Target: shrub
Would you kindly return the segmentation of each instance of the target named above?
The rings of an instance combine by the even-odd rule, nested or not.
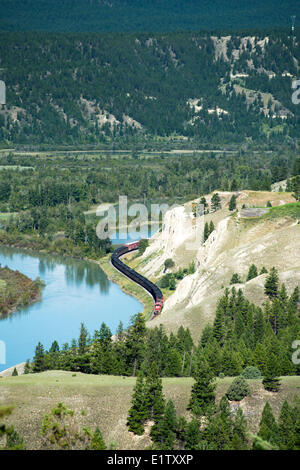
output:
[[[252,366],[249,366],[245,368],[241,374],[241,376],[245,378],[246,379],[258,379],[262,377],[260,370],[256,367]]]
[[[170,258],[166,259],[164,263],[165,269],[166,270],[171,268],[175,266],[175,265],[174,261]]]
[[[231,284],[243,283],[242,282],[242,281],[239,275],[240,274],[234,273],[232,276],[230,283]]]
[[[168,288],[170,283],[171,274],[169,273],[170,274],[165,274],[158,282],[159,287],[164,288]]]
[[[227,398],[230,400],[239,401],[250,394],[250,390],[248,385],[246,381],[243,377],[240,376],[235,378],[228,389],[226,393]]]
[[[145,252],[146,248],[149,246],[149,242],[148,239],[141,239],[139,243],[139,247],[138,254],[141,255]]]

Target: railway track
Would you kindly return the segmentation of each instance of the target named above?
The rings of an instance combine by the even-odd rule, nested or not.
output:
[[[139,242],[132,242],[124,245],[116,249],[113,253],[111,257],[111,262],[114,267],[123,274],[138,284],[146,290],[153,297],[154,301],[154,308],[151,319],[155,316],[161,313],[163,306],[163,295],[161,291],[158,286],[157,286],[146,278],[138,273],[134,270],[125,264],[120,260],[120,257],[126,254],[139,248]]]

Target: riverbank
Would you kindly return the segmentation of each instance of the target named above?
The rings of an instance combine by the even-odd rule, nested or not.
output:
[[[90,252],[85,246],[77,245],[70,239],[60,237],[55,240],[50,241],[50,240],[34,235],[23,235],[12,233],[8,233],[4,230],[0,230],[0,245],[8,247],[27,250],[54,255],[68,256],[80,260],[90,260],[94,261],[100,258],[101,253]],[[105,251],[103,251],[103,256],[105,255]]]
[[[101,268],[106,274],[109,279],[113,282],[119,285],[124,292],[134,297],[141,302],[144,308],[143,314],[144,314],[146,320],[150,319],[153,311],[153,300],[151,296],[140,286],[129,279],[124,275],[118,272],[112,265],[110,261],[110,254],[98,260],[98,263]]]
[[[6,267],[0,267],[0,317],[10,314],[23,307],[32,304],[40,299],[41,291],[43,284],[39,279],[33,280],[18,271],[12,270]]]

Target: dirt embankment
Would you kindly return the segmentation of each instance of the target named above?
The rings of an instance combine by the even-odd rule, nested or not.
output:
[[[242,289],[249,300],[259,305],[265,300],[264,293],[265,274],[246,282],[247,272],[253,262],[259,270],[264,266],[269,270],[273,265],[278,269],[281,282],[285,282],[289,293],[300,283],[300,226],[297,221],[287,217],[274,219],[262,216],[269,200],[274,207],[295,201],[290,193],[244,191],[237,194],[237,212],[231,212],[227,209],[233,192],[219,192],[222,202],[222,209],[204,216],[200,222],[196,222],[191,209],[191,203],[170,210],[165,215],[162,231],[155,235],[136,269],[153,280],[160,278],[163,274],[165,259],[170,258],[174,259],[176,271],[179,267],[186,267],[194,260],[196,272],[177,282],[176,291],[167,298],[162,314],[148,325],[151,327],[162,323],[168,331],[176,331],[181,324],[189,328],[197,341],[204,326],[213,321],[217,302],[229,285],[233,273],[238,273],[244,282],[235,286]],[[247,209],[260,208],[258,217],[242,218],[239,214],[245,205]],[[202,239],[204,224],[214,222],[215,229],[203,245]],[[210,204],[211,195],[205,197]]]

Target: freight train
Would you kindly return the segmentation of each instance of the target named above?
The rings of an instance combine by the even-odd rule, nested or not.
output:
[[[163,295],[160,289],[154,284],[146,278],[141,275],[123,263],[120,259],[120,257],[126,254],[139,248],[139,241],[136,242],[128,243],[116,249],[113,253],[111,257],[111,262],[114,267],[119,271],[141,286],[150,293],[154,300],[154,316],[160,314],[163,307]]]

